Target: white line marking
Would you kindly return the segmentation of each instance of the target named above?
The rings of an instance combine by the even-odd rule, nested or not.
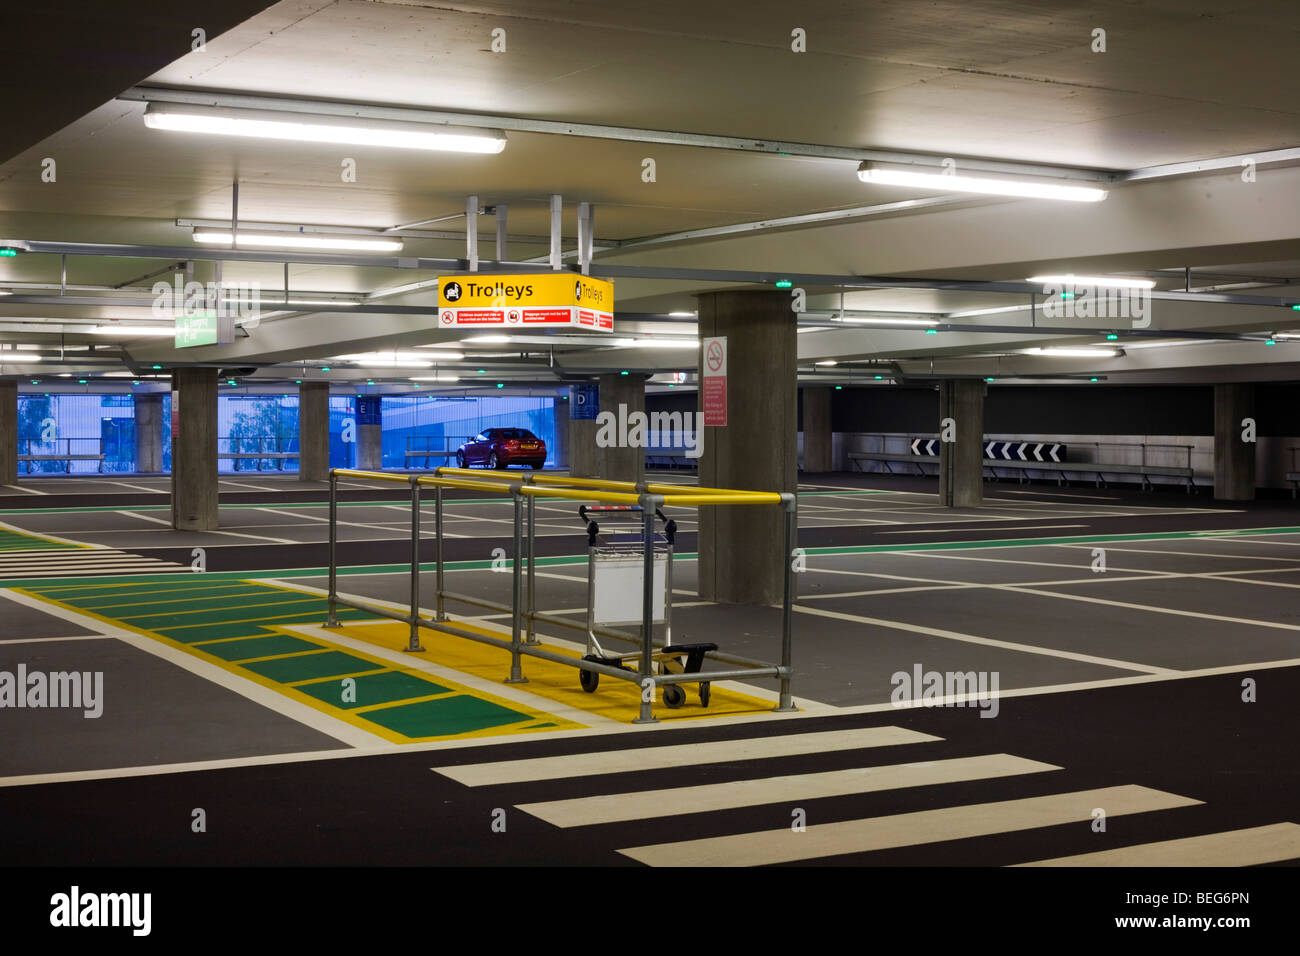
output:
[[[1300,858],[1300,825],[1285,822],[1269,825],[1124,847],[1075,855],[1045,859],[1016,865],[1020,867],[1065,867],[1088,866],[1129,867],[1251,866]]]
[[[1135,785],[1128,785],[1005,801],[952,807],[810,826],[802,833],[789,828],[623,849],[618,852],[652,866],[698,867],[707,866],[752,866],[806,860],[1042,828],[1091,819],[1093,808],[1104,807],[1110,817],[1197,805],[1200,801]]]
[[[0,522],[0,529],[28,537],[33,537],[52,542],[73,545],[82,550],[93,550],[104,546],[61,537],[55,535],[26,530],[4,522]]]
[[[950,530],[934,529],[928,529],[901,531],[885,531],[880,533],[892,535],[913,534],[945,534],[965,533],[979,531],[1004,531],[1009,529],[1004,527],[990,528],[970,528],[965,527]],[[1063,524],[1061,525],[1044,525],[1021,528],[1016,530],[1033,531],[1055,529],[1088,527],[1088,525],[1078,524]],[[1032,520],[1041,520],[1034,518],[1009,519],[1012,520],[1023,521]]]
[[[0,487],[6,488],[18,492],[35,495],[48,495],[48,492],[39,490],[32,488],[11,484],[13,485],[0,485]]]
[[[1058,766],[1005,754],[995,754],[743,780],[712,784],[613,794],[517,805],[518,809],[561,828],[660,818],[794,801],[800,801],[1059,770]]]
[[[470,787],[592,776],[696,765],[812,754],[941,741],[939,737],[898,727],[872,727],[861,729],[789,734],[777,736],[651,747],[430,768],[435,772]]]
[[[1171,669],[1101,657],[981,637],[901,622],[878,619],[818,608],[795,605],[793,610],[797,612],[893,629],[1027,653],[1053,657],[1149,674],[1170,674],[1178,672]]]

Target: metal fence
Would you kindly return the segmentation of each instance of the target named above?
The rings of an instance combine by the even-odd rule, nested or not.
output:
[[[771,678],[779,681],[778,711],[794,711],[791,691],[794,582],[793,555],[797,538],[797,508],[795,495],[646,483],[630,483],[531,473],[517,477],[445,467],[430,475],[402,475],[337,468],[330,472],[328,612],[327,627],[338,627],[337,606],[346,606],[409,624],[408,652],[422,651],[418,629],[424,627],[511,651],[509,683],[525,682],[521,660],[526,655],[637,684],[645,691],[666,685],[707,681]],[[784,592],[782,616],[782,659],[778,665],[712,649],[705,658],[734,666],[729,669],[691,673],[654,673],[654,651],[665,643],[654,638],[655,512],[664,506],[694,508],[718,506],[776,506],[784,510]],[[643,509],[642,541],[644,558],[640,635],[599,627],[598,635],[640,646],[639,662],[636,671],[546,651],[535,637],[538,622],[586,632],[587,624],[537,610],[535,578],[535,499],[540,496],[590,503],[638,505]],[[406,613],[338,594],[338,485],[339,478],[408,483],[411,497],[409,609]],[[446,590],[444,575],[443,488],[461,489],[511,496],[513,503],[512,601],[509,605]],[[435,509],[435,607],[432,619],[421,613],[420,555],[422,490],[433,488]],[[445,607],[448,600],[511,614],[510,640],[467,630],[451,623]],[[642,693],[637,723],[653,722],[653,693]]]

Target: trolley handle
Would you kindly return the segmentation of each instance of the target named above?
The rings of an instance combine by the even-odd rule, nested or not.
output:
[[[578,510],[579,517],[585,522],[589,547],[594,546],[601,527],[588,513],[592,512],[630,515],[644,511],[640,505],[614,506],[594,506],[590,508],[586,505],[581,505]],[[675,534],[677,530],[677,525],[675,521],[665,516],[661,510],[656,507],[655,515],[664,525],[664,537],[669,545],[675,544]]]

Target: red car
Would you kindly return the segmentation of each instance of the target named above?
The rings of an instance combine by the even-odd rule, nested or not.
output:
[[[473,464],[482,464],[495,469],[504,469],[513,464],[531,465],[534,470],[540,470],[544,465],[547,455],[545,442],[526,429],[512,427],[488,428],[460,446],[456,453],[457,466],[463,468]]]

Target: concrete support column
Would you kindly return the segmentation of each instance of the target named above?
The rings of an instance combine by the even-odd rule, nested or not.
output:
[[[0,485],[12,485],[17,483],[18,425],[17,398],[18,393],[17,380],[2,380],[0,384]]]
[[[946,380],[940,383],[940,501],[944,507],[967,508],[981,506],[983,498],[983,447],[985,382],[975,380]]]
[[[383,469],[382,452],[382,398],[377,395],[356,396],[355,405],[357,467],[362,470],[378,471]],[[326,422],[328,427],[328,408],[327,406]],[[328,451],[328,433],[326,439],[326,447]]]
[[[696,367],[702,367],[704,338],[727,337],[727,425],[701,427],[705,439],[699,463],[700,486],[794,493],[797,483],[797,451],[796,318],[788,292],[734,291],[698,295],[701,348]],[[782,599],[785,567],[784,513],[779,507],[706,506],[699,509],[699,593],[702,600],[748,604],[774,604]],[[698,407],[702,422],[703,397],[701,390]]]
[[[567,468],[569,461],[570,399],[557,395],[554,405],[554,443],[550,450],[552,459],[556,468]]]
[[[822,473],[832,471],[832,443],[831,410],[832,389],[828,387],[805,387],[802,392],[803,472],[808,473]]]
[[[163,447],[162,443],[163,395],[159,393],[141,393],[134,396],[135,471],[142,474],[159,473],[163,472]]]
[[[1214,391],[1215,440],[1214,445],[1214,497],[1219,500],[1242,501],[1255,499],[1256,483],[1256,443],[1243,441],[1243,419],[1254,418],[1255,389],[1253,384],[1217,384]]]
[[[643,419],[646,412],[645,389],[646,376],[641,374],[606,373],[599,376],[599,405],[602,417],[606,423],[612,418],[613,428],[598,421],[595,436],[596,476],[609,480],[640,482],[645,481],[645,443],[633,444],[628,440],[633,430],[631,415],[638,412]]]
[[[177,530],[200,531],[218,528],[218,413],[217,368],[180,368],[172,371],[171,483],[172,527]]]
[[[327,481],[329,469],[329,384],[324,382],[303,382],[299,387],[299,479],[305,481]]]

